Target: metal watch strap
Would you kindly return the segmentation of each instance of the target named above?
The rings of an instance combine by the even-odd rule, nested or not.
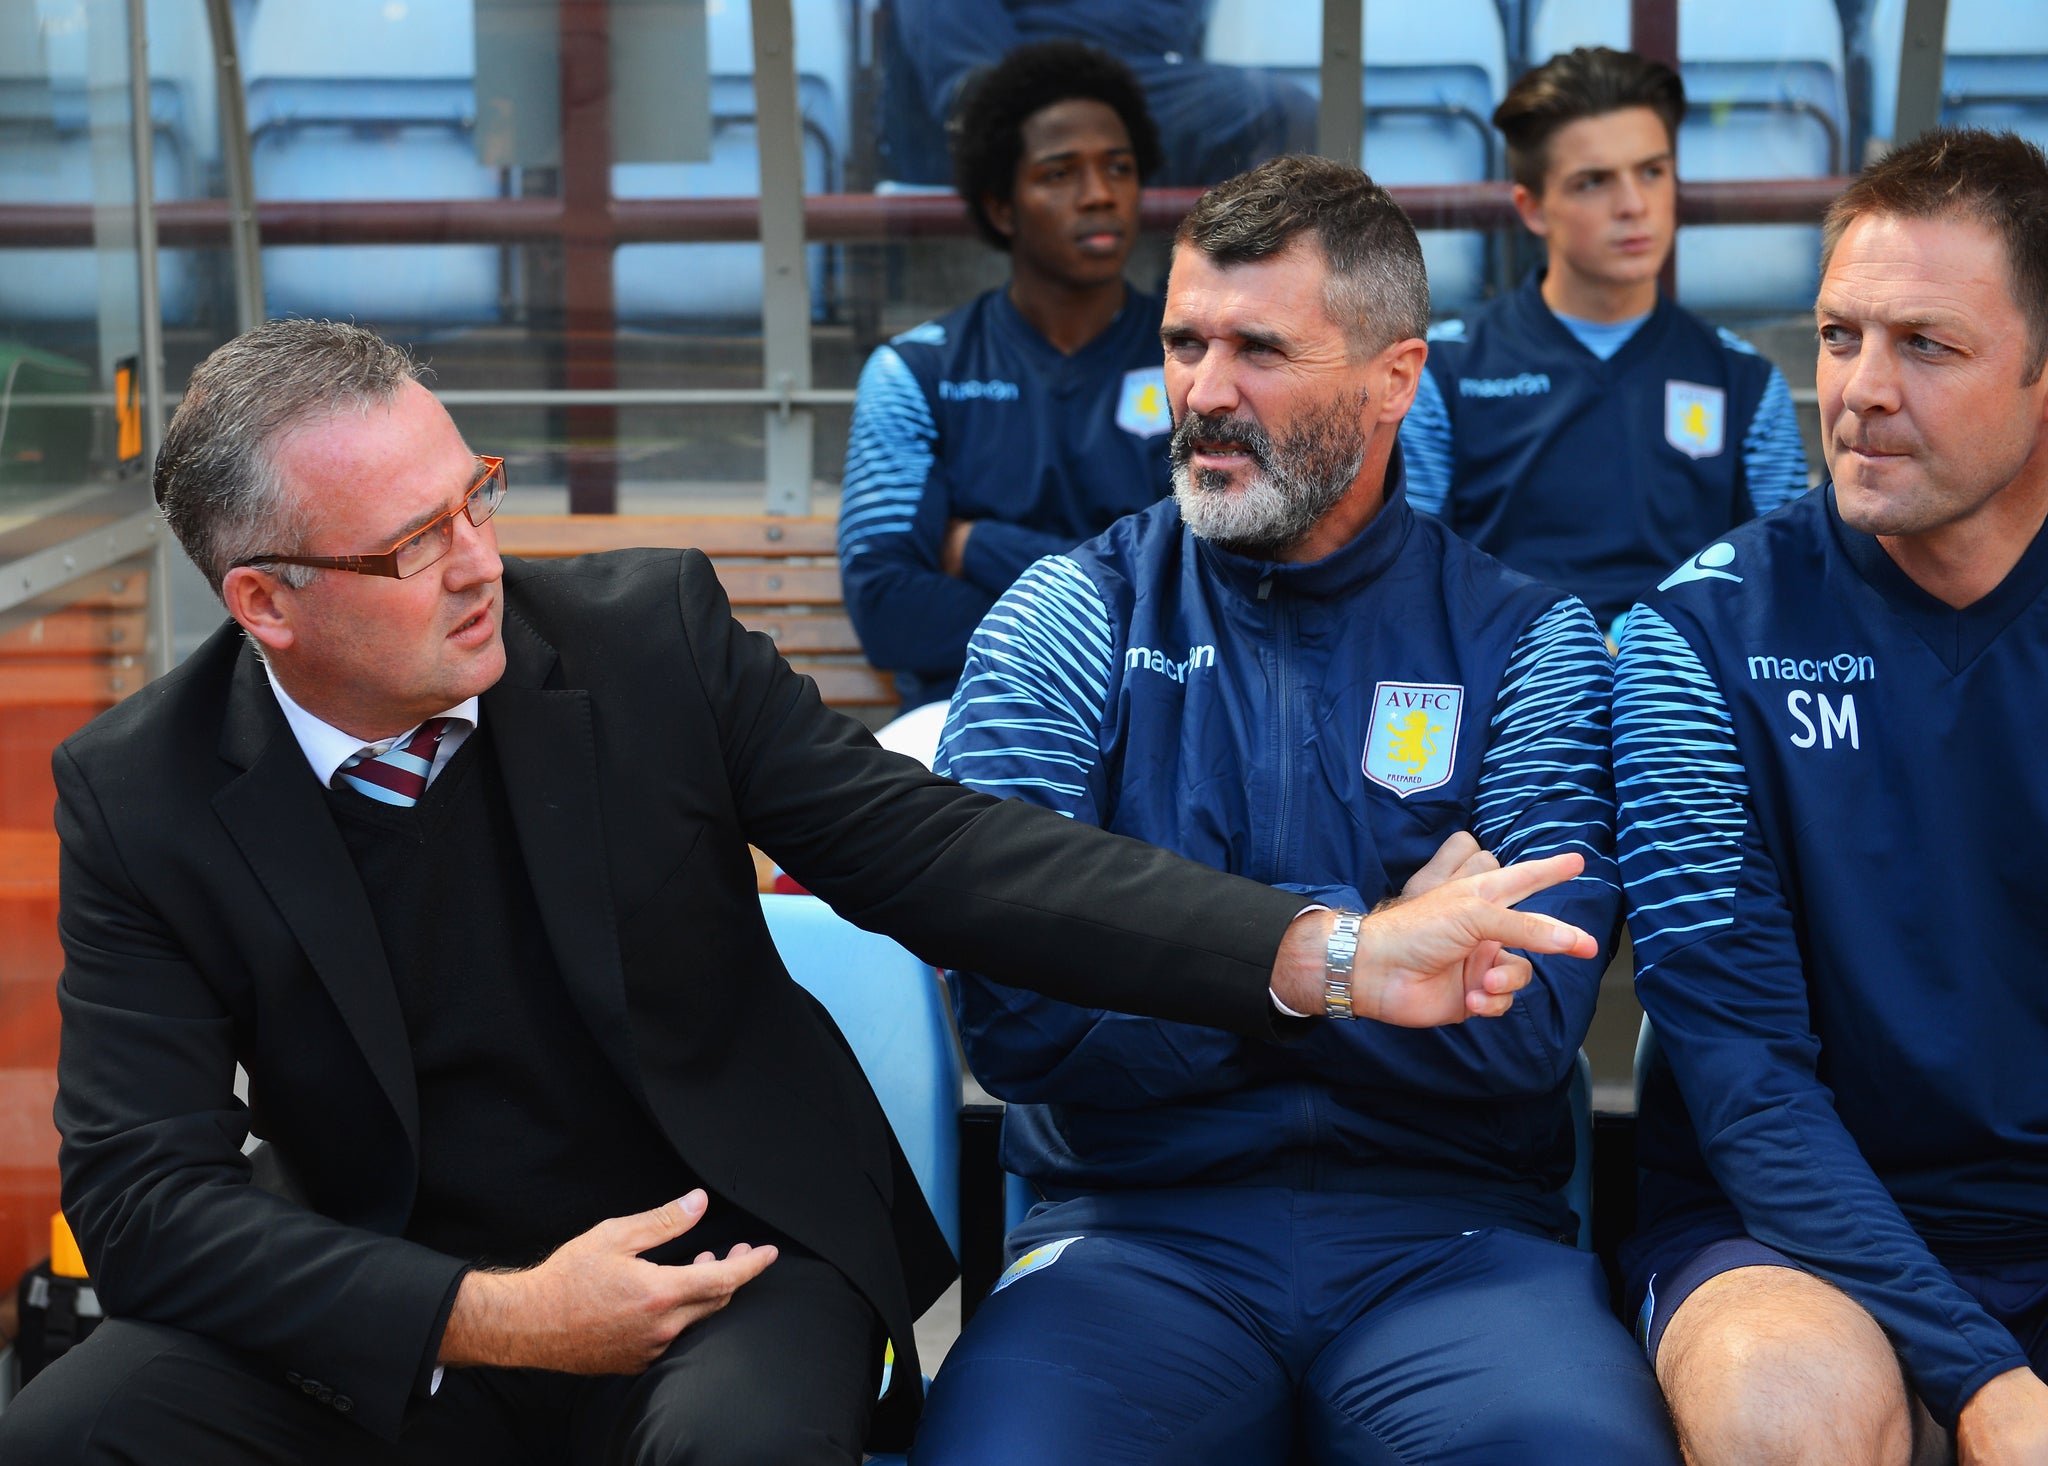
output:
[[[1350,1020],[1355,1017],[1352,998],[1352,977],[1362,919],[1360,912],[1339,911],[1326,941],[1324,989],[1324,1012],[1327,1017]]]

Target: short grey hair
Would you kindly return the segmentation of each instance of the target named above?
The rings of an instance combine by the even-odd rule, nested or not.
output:
[[[1397,340],[1424,337],[1431,315],[1425,263],[1412,222],[1391,196],[1360,169],[1320,157],[1293,155],[1276,158],[1207,190],[1183,220],[1175,236],[1175,247],[1193,247],[1223,266],[1251,263],[1281,253],[1303,234],[1313,235],[1330,273],[1323,304],[1331,319],[1343,329],[1354,356],[1371,356]]]
[[[405,352],[357,326],[329,321],[274,320],[217,348],[194,371],[181,404],[170,423],[154,468],[154,495],[172,531],[218,595],[227,572],[239,561],[264,552],[297,553],[306,533],[304,506],[297,504],[273,463],[273,446],[284,433],[340,413],[387,405],[423,371]],[[279,566],[275,573],[289,585],[304,585],[317,572],[309,567]]]

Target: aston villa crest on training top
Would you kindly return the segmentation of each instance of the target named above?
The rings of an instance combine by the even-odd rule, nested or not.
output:
[[[1380,682],[1375,688],[1372,716],[1361,768],[1366,778],[1405,797],[1448,783],[1454,771],[1464,690],[1461,685]]]
[[[1162,367],[1133,369],[1124,374],[1116,421],[1118,427],[1139,437],[1149,437],[1170,431],[1172,424]]]
[[[1665,413],[1665,437],[1672,447],[1694,459],[1718,455],[1724,447],[1725,392],[1720,388],[1671,379],[1666,382]]]

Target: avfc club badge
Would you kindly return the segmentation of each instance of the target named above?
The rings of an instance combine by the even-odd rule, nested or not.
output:
[[[1373,709],[1361,768],[1366,778],[1403,797],[1445,785],[1453,776],[1464,690],[1462,686],[1381,681],[1375,686]]]
[[[1665,405],[1665,437],[1671,446],[1693,459],[1719,455],[1724,447],[1725,392],[1718,388],[1673,379],[1666,382]]]
[[[1162,367],[1135,369],[1124,374],[1116,421],[1118,427],[1141,438],[1148,438],[1170,431],[1172,424]]]

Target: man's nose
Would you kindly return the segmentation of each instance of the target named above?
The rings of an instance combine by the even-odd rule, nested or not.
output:
[[[1851,361],[1846,364],[1846,374],[1842,386],[1842,402],[1847,410],[1859,414],[1896,411],[1900,405],[1900,381],[1897,361],[1889,343],[1866,334]]]
[[[452,519],[453,540],[443,566],[444,583],[448,588],[459,590],[494,582],[502,577],[503,567],[497,548],[494,523],[488,520],[481,527],[471,524],[466,513],[456,513]]]
[[[1106,169],[1098,167],[1085,167],[1080,170],[1080,190],[1077,200],[1078,207],[1085,209],[1106,208],[1114,205],[1116,196]]]
[[[1205,415],[1234,410],[1240,404],[1240,394],[1235,383],[1235,373],[1226,353],[1210,349],[1190,370],[1185,401],[1185,411]]]

